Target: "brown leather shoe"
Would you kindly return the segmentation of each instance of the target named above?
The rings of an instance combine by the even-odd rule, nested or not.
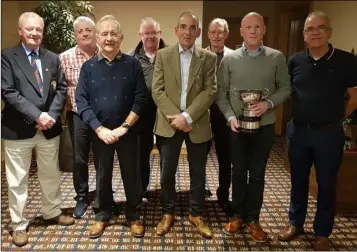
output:
[[[330,243],[328,238],[324,237],[316,237],[315,239],[314,246],[314,250],[317,251],[329,251],[330,249]]]
[[[257,242],[266,242],[267,239],[266,234],[263,230],[259,223],[260,222],[251,222],[247,224],[250,230],[252,239]]]
[[[129,222],[131,233],[134,237],[140,238],[144,236],[144,230],[145,230],[143,225],[141,221],[139,220],[135,220],[137,221],[133,221]]]
[[[12,240],[13,244],[19,247],[21,247],[27,244],[28,242],[28,235],[26,231],[27,230],[17,230],[19,231],[14,231],[12,234]]]
[[[196,226],[197,230],[203,237],[208,238],[212,238],[213,235],[211,230],[208,225],[204,220],[202,216],[193,217],[192,215],[189,215],[189,220],[192,224]]]
[[[297,235],[303,233],[303,229],[302,228],[298,228],[293,225],[290,224],[287,226],[279,232],[278,237],[279,240],[282,241],[290,241],[294,239]]]
[[[158,224],[156,230],[157,235],[162,236],[169,232],[171,227],[172,226],[174,221],[174,217],[173,215],[165,214],[162,219]]]
[[[237,233],[240,228],[244,225],[244,220],[240,218],[234,217],[232,218],[230,218],[230,220],[225,226],[223,230],[224,233],[231,236]]]
[[[89,238],[94,239],[99,237],[104,233],[105,229],[105,228],[108,224],[108,222],[95,221],[90,228],[89,234]]]
[[[73,217],[67,216],[62,213],[57,216],[53,218],[44,221],[47,222],[49,224],[55,224],[65,226],[69,226],[75,223],[75,219]]]

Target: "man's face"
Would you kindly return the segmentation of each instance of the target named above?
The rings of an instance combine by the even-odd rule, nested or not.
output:
[[[43,31],[44,27],[42,21],[39,17],[33,17],[31,16],[27,18],[24,18],[19,26],[18,31],[22,41],[25,45],[27,47],[31,49],[34,49],[39,47],[42,41],[43,37]]]
[[[198,25],[196,22],[196,20],[189,15],[186,15],[181,17],[179,21],[178,26],[175,27],[175,31],[177,36],[179,40],[180,45],[186,50],[190,48],[195,44],[196,38],[200,36],[201,31],[198,27]]]
[[[309,19],[305,26],[303,34],[304,36],[304,40],[310,49],[311,48],[315,48],[327,45],[332,33],[332,31],[325,19],[324,19],[320,17],[314,17],[310,19]]]
[[[153,25],[144,25],[141,27],[141,31],[139,34],[142,42],[144,46],[144,48],[151,48],[158,47],[161,36],[161,31],[160,31]]]
[[[95,27],[91,24],[87,22],[83,22],[75,25],[74,30],[75,34],[75,38],[79,47],[85,47],[90,45],[94,45],[96,44]]]
[[[117,25],[113,22],[109,20],[108,21],[104,21],[99,25],[98,29],[97,40],[99,45],[101,49],[104,54],[110,54],[119,51],[122,40],[122,35],[123,34],[119,33]]]
[[[252,15],[252,16],[245,17],[242,21],[240,31],[240,33],[243,39],[245,44],[249,46],[260,46],[261,44],[266,31],[266,27],[262,18],[256,15]]]
[[[228,31],[224,31],[224,26],[223,24],[215,23],[209,27],[208,36],[208,37],[210,41],[210,45],[215,47],[218,48],[223,48],[224,46],[225,40],[227,39],[228,35]]]

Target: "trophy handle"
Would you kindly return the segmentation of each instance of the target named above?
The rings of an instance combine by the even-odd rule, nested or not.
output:
[[[263,100],[267,98],[269,94],[270,91],[268,90],[270,89],[264,88],[262,93],[262,97],[261,100]]]

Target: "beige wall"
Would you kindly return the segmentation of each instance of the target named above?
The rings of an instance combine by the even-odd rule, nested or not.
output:
[[[259,13],[263,16],[268,18],[267,30],[268,32],[268,46],[276,47],[276,23],[278,18],[279,18],[276,12],[277,1],[204,1],[203,8],[203,25],[204,23],[203,32],[203,46],[208,46],[208,40],[207,35],[208,25],[213,18],[219,17],[223,18],[244,17],[248,13],[253,11]]]
[[[1,48],[5,48],[14,45],[19,39],[17,31],[17,21],[20,11],[19,2],[15,1],[2,1],[1,4],[1,13],[2,11],[1,20]]]
[[[333,31],[332,36],[330,41],[335,47],[351,52],[351,50],[354,46],[355,52],[357,51],[357,1],[314,1],[313,5],[313,9],[323,11],[330,17],[331,24]]]
[[[97,21],[103,16],[108,14],[112,14],[118,19],[122,26],[125,37],[122,46],[122,51],[125,52],[136,46],[139,41],[139,37],[138,35],[141,19],[150,15],[161,23],[162,37],[166,43],[171,45],[176,43],[177,39],[174,31],[174,27],[177,22],[178,17],[184,10],[193,10],[202,20],[203,12],[203,1],[90,1],[94,7],[94,10]],[[198,39],[197,43],[201,44]]]

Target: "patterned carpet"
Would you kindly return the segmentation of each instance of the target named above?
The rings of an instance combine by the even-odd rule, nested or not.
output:
[[[28,205],[25,212],[27,218],[32,219],[29,230],[29,244],[20,249],[11,244],[10,227],[10,219],[8,207],[6,182],[4,168],[1,174],[1,191],[2,203],[1,208],[2,250],[43,250],[47,251],[52,250],[121,250],[132,251],[136,250],[149,251],[172,251],[176,250],[197,251],[223,251],[243,250],[247,251],[282,250],[312,250],[313,233],[312,228],[316,202],[311,196],[309,200],[309,207],[305,227],[306,233],[292,242],[281,242],[276,239],[277,232],[287,224],[287,214],[289,203],[289,190],[290,186],[289,175],[284,168],[284,141],[280,138],[276,138],[273,152],[271,153],[266,174],[266,182],[263,207],[261,213],[261,225],[268,234],[268,241],[260,245],[251,239],[247,228],[242,229],[240,233],[233,237],[228,237],[221,231],[227,219],[218,204],[214,193],[218,185],[218,169],[217,160],[213,149],[209,155],[207,169],[208,187],[214,194],[211,198],[207,199],[207,210],[206,214],[214,232],[214,237],[210,240],[202,238],[188,220],[188,197],[189,177],[186,157],[181,155],[177,178],[177,191],[176,220],[171,232],[162,238],[155,235],[155,228],[161,217],[161,207],[159,197],[159,155],[152,155],[152,173],[150,186],[154,193],[154,197],[150,198],[144,205],[142,214],[146,229],[145,237],[140,239],[132,237],[126,225],[123,213],[113,217],[103,236],[95,241],[88,238],[88,229],[94,219],[93,211],[89,208],[87,213],[83,219],[77,221],[75,225],[69,227],[49,226],[44,226],[41,217],[37,216],[39,212],[41,203],[41,191],[37,177],[35,167],[31,168],[29,179],[30,183]],[[333,250],[357,250],[357,215],[355,216],[337,216],[334,232],[331,236]],[[75,205],[71,173],[62,173],[61,184],[64,212],[71,214]],[[114,174],[113,187],[116,203],[125,201],[118,165],[116,165]],[[95,172],[92,164],[90,170],[90,191],[95,190]]]

